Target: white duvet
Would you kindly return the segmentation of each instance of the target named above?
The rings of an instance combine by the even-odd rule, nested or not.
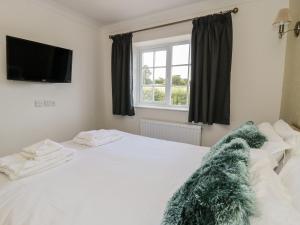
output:
[[[120,132],[122,139],[104,146],[94,148],[90,148],[70,143],[64,143],[65,147],[77,149],[77,158],[68,163],[40,174],[14,181],[10,181],[5,175],[0,174],[0,225],[160,225],[167,202],[173,194],[201,164],[202,158],[207,152],[208,148],[147,138]],[[257,217],[251,219],[251,225],[300,225],[300,215],[293,207],[289,198],[277,175],[272,170],[272,163],[260,154],[252,152],[251,181],[256,194],[259,213]]]
[[[250,169],[251,177],[251,181],[253,189],[256,195],[257,211],[257,216],[251,218],[251,225],[300,225],[300,215],[298,211],[293,207],[292,203],[292,199],[288,192],[286,188],[282,183],[279,177],[272,169],[268,168],[264,165],[258,165],[258,167]]]
[[[69,143],[64,146],[79,149],[76,159],[66,164],[43,173],[16,181],[9,181],[5,175],[0,174],[0,225],[135,225],[159,225],[167,202],[172,195],[196,169],[200,166],[202,158],[208,150],[207,148],[153,139],[122,133],[125,137],[114,143],[92,149]]]

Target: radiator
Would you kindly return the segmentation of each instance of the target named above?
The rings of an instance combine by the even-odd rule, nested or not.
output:
[[[178,142],[191,144],[196,145],[200,145],[201,143],[201,126],[195,125],[184,124],[167,122],[150,120],[143,119],[141,120],[140,121],[140,134],[143,136],[173,141]]]

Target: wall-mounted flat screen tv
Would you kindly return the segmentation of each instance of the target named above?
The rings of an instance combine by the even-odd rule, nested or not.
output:
[[[7,72],[7,80],[14,80],[38,82],[61,83],[71,83],[72,71],[72,58],[73,52],[70,50],[45,44],[39,43],[10,36],[6,36]]]

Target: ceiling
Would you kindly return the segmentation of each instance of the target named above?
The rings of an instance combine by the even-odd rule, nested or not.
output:
[[[199,0],[70,0],[52,0],[69,8],[83,14],[96,20],[102,25],[104,25],[119,22],[123,20],[126,20],[153,13],[177,7],[201,1]]]

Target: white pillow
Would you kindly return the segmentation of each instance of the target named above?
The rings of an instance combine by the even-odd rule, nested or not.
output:
[[[285,151],[291,148],[287,143],[283,142],[277,142],[267,141],[262,147],[261,149],[264,151],[268,151],[272,156],[274,160],[278,163],[283,159]]]
[[[281,136],[278,136],[280,135],[276,133],[278,132],[276,132],[271,124],[267,122],[265,122],[258,125],[258,127],[259,131],[261,132],[267,137],[268,141],[281,141],[283,140]]]
[[[266,166],[264,167],[250,167],[250,173],[251,183],[256,195],[256,199],[258,211],[257,216],[251,218],[251,225],[299,225],[300,217],[300,213],[293,207],[291,198],[287,191],[285,187],[282,183],[279,177],[272,169]]]
[[[263,145],[261,149],[265,151],[268,151],[277,162],[278,162],[283,158],[285,151],[291,148],[292,147],[281,138],[276,132],[273,127],[270,123],[262,123],[258,125],[258,127],[259,131],[265,135],[267,137],[268,141]]]
[[[293,128],[291,128],[289,124],[282,120],[280,120],[276,122],[273,125],[273,127],[275,131],[279,135],[284,139],[286,139],[292,136],[297,135],[298,131],[297,133]]]
[[[280,120],[273,124],[273,126],[275,131],[283,138],[285,142],[289,144],[291,147],[292,154],[300,154],[300,132],[296,131],[285,122],[286,121]]]
[[[279,175],[282,181],[282,182],[288,190],[292,198],[293,204],[298,211],[300,212],[300,176],[299,178],[300,172],[300,155],[292,155],[291,157],[283,168]]]
[[[262,169],[268,168],[269,169],[274,169],[278,164],[273,158],[270,154],[270,153],[261,149],[251,149],[250,152],[250,162],[249,164],[250,168],[250,172],[254,173],[255,171],[259,171],[258,172]]]

